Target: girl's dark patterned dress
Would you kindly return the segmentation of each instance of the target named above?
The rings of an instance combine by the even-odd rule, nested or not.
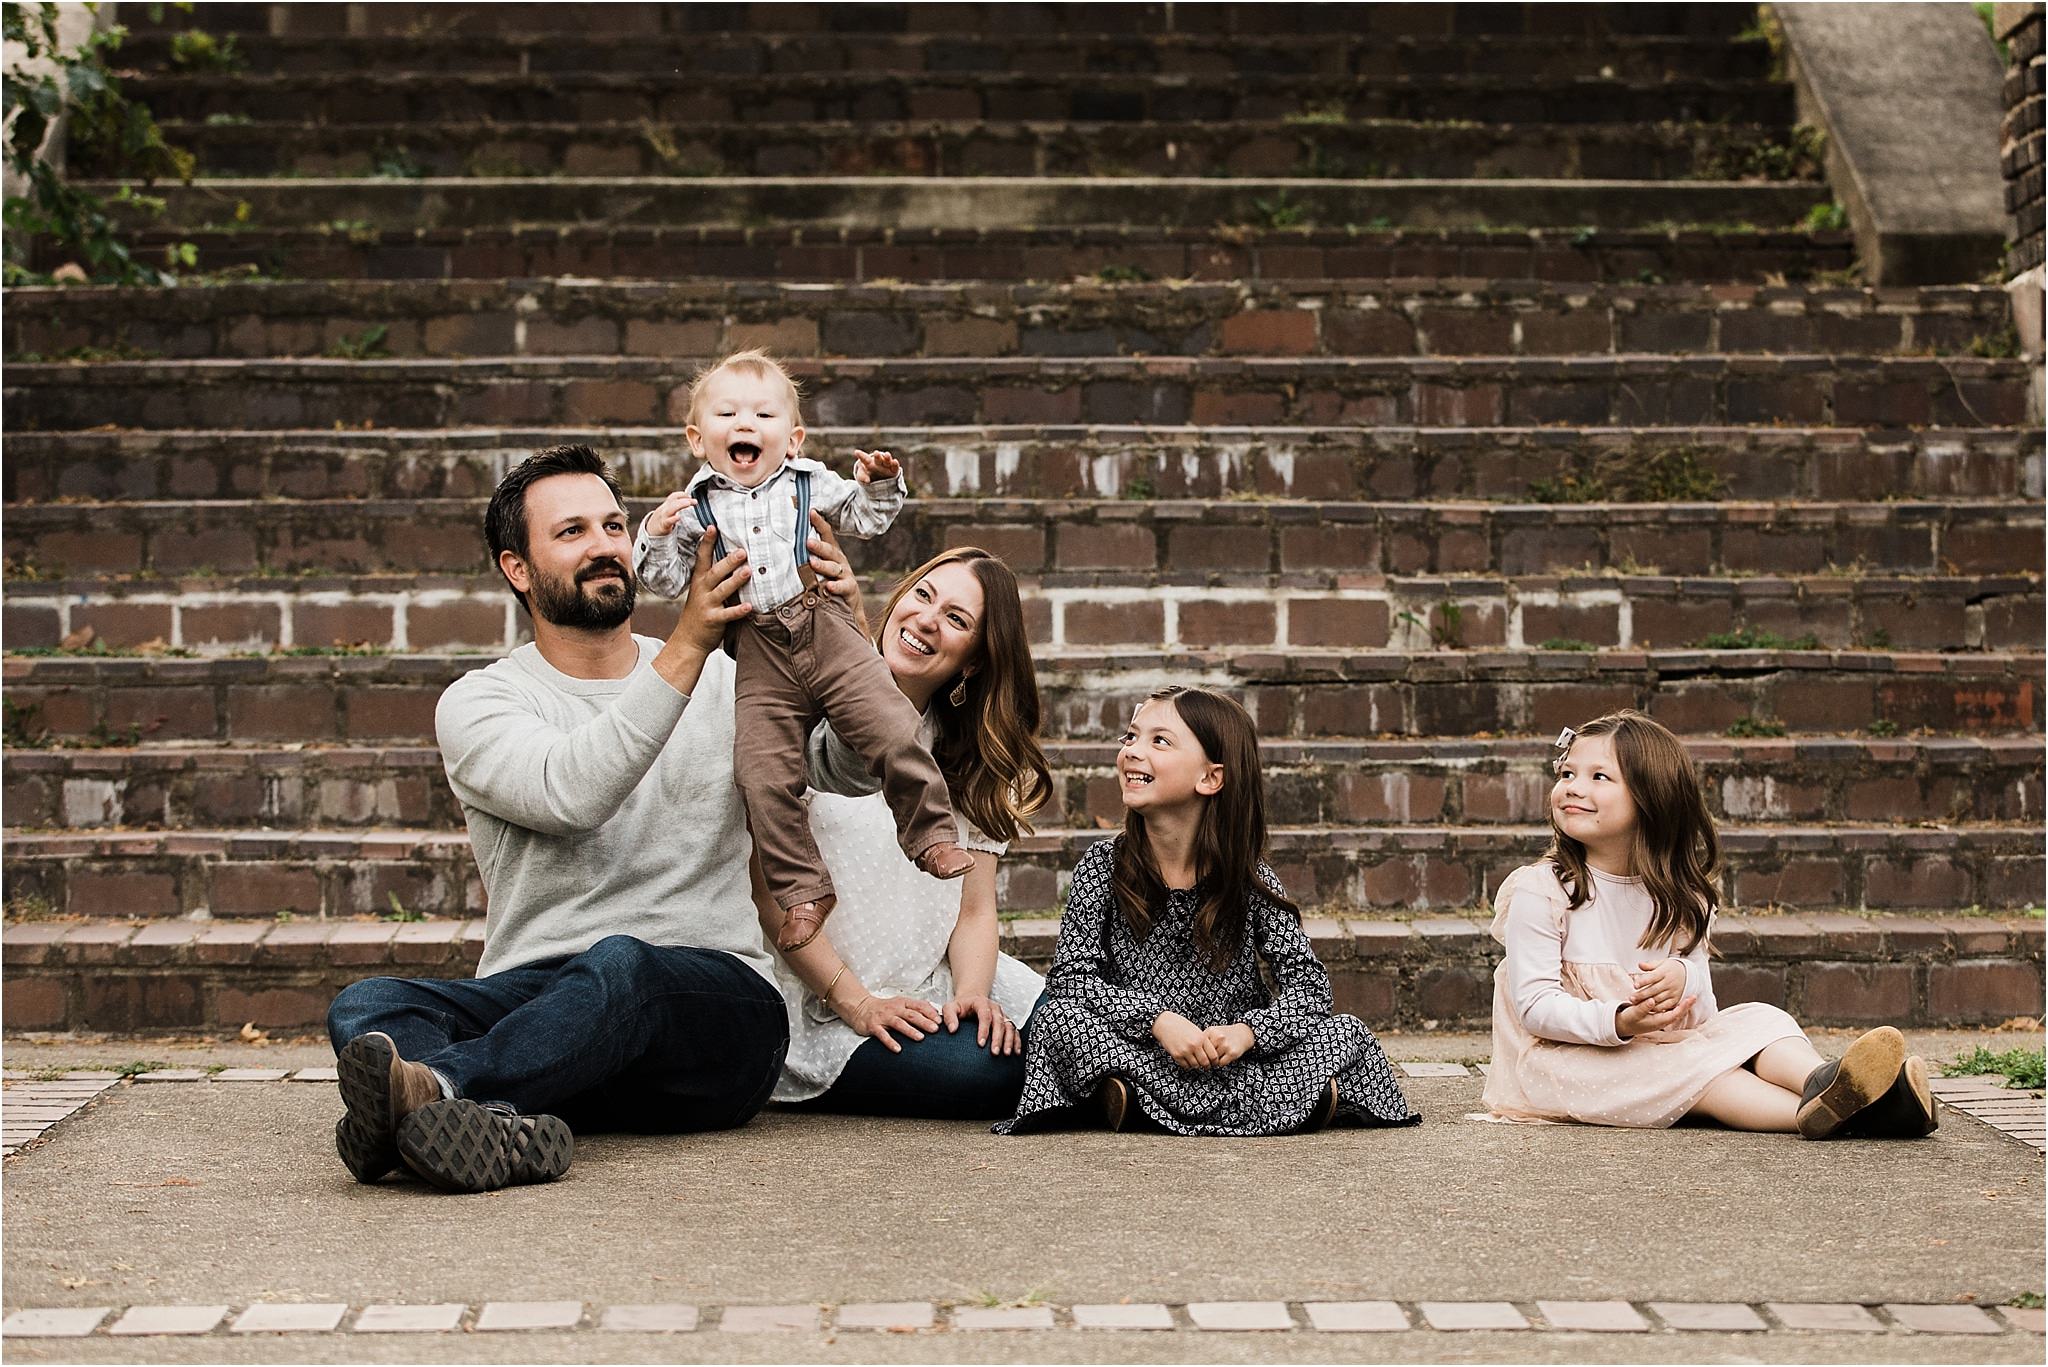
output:
[[[996,1133],[1020,1133],[1070,1122],[1066,1112],[1089,1101],[1105,1074],[1126,1078],[1143,1113],[1172,1133],[1256,1137],[1294,1131],[1306,1121],[1333,1077],[1339,1084],[1338,1123],[1407,1125],[1420,1119],[1403,1097],[1383,1051],[1370,1031],[1354,1016],[1332,1014],[1331,984],[1296,916],[1256,894],[1247,912],[1247,938],[1255,953],[1239,952],[1220,974],[1195,947],[1191,933],[1198,904],[1192,891],[1174,891],[1144,941],[1136,941],[1115,902],[1111,881],[1116,839],[1095,844],[1075,870],[1044,999],[1030,1018],[1024,1087],[1016,1116],[993,1127]],[[1244,1058],[1217,1070],[1189,1070],[1178,1066],[1151,1035],[1152,1022],[1170,1009],[1203,1028],[1242,1021],[1252,1027],[1257,1041]],[[1263,863],[1258,875],[1277,892],[1281,884]],[[1267,990],[1258,962],[1269,967],[1279,991]]]

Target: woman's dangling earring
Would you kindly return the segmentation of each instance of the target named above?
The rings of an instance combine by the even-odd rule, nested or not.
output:
[[[963,706],[967,697],[967,676],[963,673],[958,683],[948,694],[948,699],[951,705],[957,708]]]

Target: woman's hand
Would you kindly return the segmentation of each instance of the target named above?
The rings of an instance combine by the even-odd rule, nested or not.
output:
[[[1690,1011],[1697,998],[1688,996],[1681,999],[1673,1008],[1661,1012],[1645,1005],[1625,1004],[1617,1010],[1616,1031],[1624,1040],[1678,1025]]]
[[[1643,971],[1631,976],[1636,989],[1629,1003],[1662,1012],[1669,1012],[1680,1000],[1686,985],[1685,965],[1677,958],[1667,958],[1661,961],[1643,961],[1638,965]]]
[[[1216,1066],[1219,1060],[1217,1047],[1206,1032],[1184,1016],[1169,1011],[1160,1013],[1152,1025],[1152,1035],[1179,1066],[1193,1070],[1203,1070]]]
[[[807,540],[811,565],[820,588],[845,601],[852,612],[862,635],[870,635],[860,585],[829,521],[814,509],[808,516],[814,533]]]
[[[984,995],[963,995],[954,997],[943,1009],[943,1022],[948,1032],[955,1032],[963,1018],[971,1015],[977,1020],[976,1040],[978,1045],[988,1048],[993,1055],[1012,1055],[1021,1051],[1020,1034],[1015,1025],[992,999]]]
[[[1254,1046],[1256,1039],[1253,1029],[1247,1024],[1240,1022],[1234,1024],[1210,1027],[1204,1032],[1217,1051],[1217,1067],[1226,1066],[1243,1057]]]
[[[898,1033],[911,1040],[922,1040],[927,1033],[936,1032],[941,1022],[940,1012],[929,1003],[918,998],[901,996],[883,997],[871,996],[841,1014],[855,1033],[881,1041],[890,1052],[901,1052],[902,1047],[893,1036]]]

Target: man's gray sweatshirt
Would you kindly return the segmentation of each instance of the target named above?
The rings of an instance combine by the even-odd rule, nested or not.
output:
[[[488,899],[485,946],[479,977],[545,958],[577,954],[609,935],[624,934],[658,945],[730,951],[773,984],[772,962],[759,926],[747,868],[751,847],[733,778],[734,706],[732,662],[720,651],[709,655],[693,695],[681,695],[650,667],[661,641],[635,635],[641,662],[625,680],[576,679],[551,667],[531,643],[451,684],[438,702],[435,725],[447,775],[463,810]]]

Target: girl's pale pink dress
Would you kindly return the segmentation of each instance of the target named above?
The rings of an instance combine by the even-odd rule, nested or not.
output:
[[[1592,897],[1575,912],[1551,865],[1545,862],[1519,868],[1505,880],[1495,896],[1491,933],[1508,951],[1495,972],[1491,1066],[1483,1101],[1495,1116],[1522,1121],[1568,1121],[1643,1128],[1666,1128],[1690,1110],[1711,1083],[1779,1039],[1804,1035],[1786,1011],[1760,1003],[1717,1008],[1708,971],[1706,938],[1682,959],[1687,977],[1686,993],[1698,999],[1683,1025],[1622,1041],[1613,1028],[1617,1008],[1631,996],[1638,963],[1674,957],[1668,949],[1645,950],[1639,944],[1655,907],[1642,881],[1591,871]]]

